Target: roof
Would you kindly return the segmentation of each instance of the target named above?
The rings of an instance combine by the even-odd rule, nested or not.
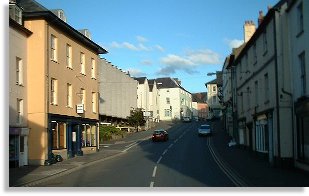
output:
[[[207,92],[201,92],[199,93],[193,93],[192,96],[192,100],[193,102],[202,103],[206,103],[207,99]]]
[[[205,84],[205,85],[212,84],[217,84],[219,87],[221,84],[221,87],[223,83],[222,72],[221,71],[217,71],[216,74],[216,78],[215,79],[210,81],[206,83]]]
[[[153,90],[153,88],[155,80],[153,79],[149,79],[148,82],[149,87],[149,91],[152,92]]]
[[[49,10],[35,1],[33,0],[17,0],[17,5],[19,5],[23,10],[23,20],[31,20],[43,18],[51,24],[56,26],[64,32],[67,33],[74,38],[80,42],[94,51],[98,54],[104,54],[108,53],[107,50],[106,50],[88,38],[72,27],[67,23],[63,21],[57,16]]]
[[[139,78],[135,77],[134,79],[138,81],[139,84],[144,84],[146,79],[146,77],[137,77]]]
[[[180,82],[177,78],[177,82],[175,79],[168,77],[164,77],[166,78],[159,78],[155,79],[157,86],[158,89],[175,88],[179,88],[191,94],[191,93],[184,88],[180,85]]]

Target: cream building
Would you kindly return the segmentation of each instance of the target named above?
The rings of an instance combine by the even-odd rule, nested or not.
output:
[[[28,39],[28,67],[27,72],[28,94],[28,111],[29,139],[29,164],[38,165],[49,164],[52,153],[62,155],[63,158],[69,158],[78,155],[83,155],[84,152],[95,152],[98,148],[98,121],[99,117],[98,104],[99,91],[98,86],[98,54],[105,54],[107,51],[76,30],[64,21],[65,17],[60,17],[65,14],[60,9],[60,15],[56,15],[33,0],[25,0],[21,1],[17,1],[24,10],[24,26],[34,33]]]
[[[28,165],[28,139],[29,135],[28,120],[28,109],[27,105],[28,101],[27,94],[28,86],[27,79],[28,57],[27,46],[28,48],[27,39],[31,36],[32,32],[25,28],[22,24],[22,9],[14,3],[16,1],[10,1],[9,10],[10,15],[9,24],[9,157],[10,167],[18,167]]]
[[[149,90],[149,110],[151,114],[150,117],[152,122],[158,122],[160,120],[159,117],[159,93],[156,81],[154,80],[156,79],[150,79],[148,80]]]

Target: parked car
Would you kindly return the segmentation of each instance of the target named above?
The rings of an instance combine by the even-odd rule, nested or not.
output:
[[[200,136],[204,136],[211,135],[212,134],[210,125],[208,124],[202,124],[204,125],[200,125],[200,127],[198,129],[198,135]]]
[[[191,122],[191,118],[189,117],[183,117],[183,122]]]
[[[168,134],[168,132],[163,129],[158,129],[160,130],[155,130],[152,136],[152,140],[153,142],[158,141],[167,141],[169,139]]]

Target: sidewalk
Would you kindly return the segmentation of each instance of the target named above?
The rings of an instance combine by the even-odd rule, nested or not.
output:
[[[230,165],[240,176],[244,178],[249,187],[309,187],[309,173],[305,171],[298,169],[294,168],[286,169],[273,167],[268,163],[268,159],[259,155],[255,152],[242,148],[238,146],[228,146],[230,139],[227,134],[223,129],[221,121],[217,121],[216,124],[217,128],[212,138],[214,146],[216,150],[222,159]]]
[[[108,150],[104,148],[100,148],[99,152],[94,153],[90,154],[86,154],[82,156],[77,156],[49,166],[26,166],[18,168],[9,168],[9,172],[7,176],[9,176],[9,182],[8,187],[30,186],[34,186],[39,183],[43,182],[45,180],[67,174],[82,168],[83,167],[102,161],[115,157],[121,154],[121,151],[113,150]],[[143,131],[129,134],[127,137],[122,139],[122,141],[128,142],[137,140],[144,137],[155,129],[159,128],[163,128],[167,129],[173,125],[171,122],[159,122],[157,126],[147,131]],[[117,141],[111,141],[110,143],[114,143]]]

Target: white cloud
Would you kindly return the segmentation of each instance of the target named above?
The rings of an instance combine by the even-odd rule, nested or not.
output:
[[[143,43],[148,41],[148,39],[142,36],[136,36],[137,41]]]
[[[245,42],[243,40],[233,39],[225,39],[224,42],[228,45],[230,49],[237,48],[243,44]]]
[[[119,43],[114,41],[114,42],[111,43],[110,47],[113,48],[123,48],[128,49],[134,51],[150,51],[151,49],[143,44],[141,43],[140,43],[137,45],[131,44],[133,43],[125,42]]]
[[[133,77],[141,77],[146,76],[146,73],[145,73],[138,69],[133,68],[129,68],[128,70],[129,74]]]
[[[205,50],[188,51],[184,56],[174,55],[176,54],[170,54],[165,57],[161,58],[161,62],[164,66],[157,73],[161,75],[169,75],[174,73],[179,70],[191,74],[196,73],[196,68],[200,66],[221,64],[219,54],[216,53],[208,49],[203,49]]]
[[[158,45],[155,45],[154,47],[161,52],[164,52],[165,50],[162,46]]]
[[[154,63],[150,60],[144,60],[139,63],[143,65],[148,65],[148,66],[153,64]]]

